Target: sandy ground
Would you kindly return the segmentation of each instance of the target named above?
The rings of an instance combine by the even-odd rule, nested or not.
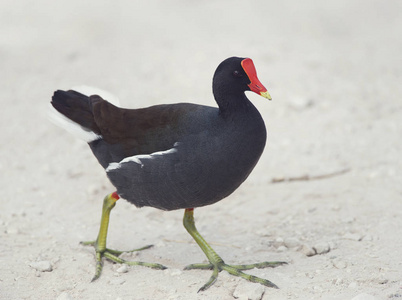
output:
[[[402,1],[210,1],[204,4],[199,1],[87,1],[20,1],[2,0],[0,4],[0,138],[1,201],[0,206],[0,299],[7,299],[369,299],[397,299],[402,297],[402,176],[401,172],[402,134],[402,38]],[[185,265],[206,260],[182,226],[182,211],[164,212],[150,208],[138,209],[121,200],[112,213],[108,244],[115,249],[128,249],[154,244],[154,248],[125,258],[162,263],[170,268],[162,272],[140,267],[123,268],[106,261],[102,277],[90,284],[94,271],[94,250],[79,245],[79,241],[94,239],[97,234],[103,196],[114,190],[86,144],[50,123],[46,118],[48,104],[53,91],[83,84],[100,87],[117,95],[126,108],[185,101],[213,105],[211,78],[219,62],[232,55],[250,57],[254,60],[261,82],[267,86],[274,100],[269,102],[254,94],[249,96],[263,115],[269,132],[268,146],[252,175],[233,195],[217,204],[195,210],[199,230],[228,263],[249,263],[270,260],[284,260],[290,264],[274,269],[249,271],[279,285],[279,290],[270,289],[221,273],[215,285],[205,292],[196,293],[211,275],[206,271],[182,271]],[[273,179],[289,179],[285,182],[272,183]]]

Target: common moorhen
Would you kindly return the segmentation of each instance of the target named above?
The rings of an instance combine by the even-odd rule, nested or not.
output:
[[[228,196],[238,188],[254,168],[262,153],[266,142],[266,128],[261,115],[245,95],[245,91],[252,91],[266,98],[271,99],[267,89],[259,82],[253,62],[250,58],[231,57],[223,61],[216,70],[213,79],[213,93],[219,108],[186,103],[159,105],[138,109],[128,109],[120,108],[103,99],[98,95],[87,96],[73,90],[55,92],[51,103],[65,122],[66,127],[73,125],[80,130],[100,164],[105,168],[108,177],[117,190],[104,198],[100,230],[96,241],[84,243],[94,245],[96,252],[96,272],[93,280],[99,278],[102,270],[102,256],[115,262],[146,266],[158,269],[165,269],[161,264],[127,261],[117,257],[123,252],[106,248],[106,241],[110,211],[120,197],[125,199],[138,207],[149,206],[164,210],[185,209],[183,221],[184,226],[208,258],[209,263],[188,265],[185,269],[212,269],[213,273],[209,280],[200,290],[205,290],[215,282],[220,271],[224,270],[236,276],[271,287],[277,287],[271,281],[241,272],[248,269],[279,266],[285,262],[266,262],[248,265],[227,265],[196,230],[193,215],[194,208],[212,204]],[[147,247],[131,251],[141,250]]]

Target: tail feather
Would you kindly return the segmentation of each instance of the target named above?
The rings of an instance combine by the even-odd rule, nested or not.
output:
[[[98,95],[109,102],[110,103],[114,104],[116,106],[120,106],[120,102],[118,98],[114,95],[104,90],[90,86],[82,85],[80,86],[75,86],[71,89],[83,95],[89,96],[94,95]]]
[[[92,103],[89,96],[94,95],[98,95],[105,99],[110,103],[117,105],[119,105],[119,99],[115,96],[103,90],[88,86],[77,86],[72,90],[64,91],[60,90],[56,91],[53,95],[49,112],[49,117],[52,122],[68,131],[77,137],[89,143],[90,142],[102,138],[100,130],[95,121],[92,109],[92,107],[96,100],[92,98]]]
[[[53,95],[51,103],[56,110],[60,113],[67,117],[67,118],[85,128],[98,134],[101,132],[95,122],[90,103],[88,97],[75,91],[64,91],[58,90]]]
[[[52,107],[49,116],[51,121],[65,129],[77,137],[87,142],[90,142],[95,140],[101,138],[100,131],[95,122],[89,98],[87,96],[72,90],[66,91],[57,90],[54,94],[51,101]]]

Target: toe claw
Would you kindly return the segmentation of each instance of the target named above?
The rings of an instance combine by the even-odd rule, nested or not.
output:
[[[206,290],[212,286],[216,281],[219,274],[220,270],[218,267],[214,267],[213,270],[213,272],[210,278],[198,291],[198,293]]]
[[[91,282],[93,282],[97,280],[100,276],[102,272],[103,266],[103,262],[101,260],[96,262],[96,269],[94,277],[91,280]]]

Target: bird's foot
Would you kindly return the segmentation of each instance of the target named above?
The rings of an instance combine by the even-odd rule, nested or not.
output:
[[[223,270],[227,271],[229,274],[243,278],[251,282],[258,283],[268,287],[274,288],[278,288],[275,284],[268,280],[244,273],[243,270],[249,270],[255,268],[265,268],[269,267],[271,268],[286,264],[286,262],[274,261],[276,262],[265,262],[253,264],[243,265],[230,265],[226,264],[223,260],[220,259],[212,263],[212,262],[204,264],[192,264],[185,267],[185,270],[199,269],[203,269],[214,270],[210,278],[205,285],[200,288],[198,292],[203,291],[207,289],[214,284],[217,279],[219,272]]]
[[[99,278],[102,272],[103,267],[103,263],[102,258],[104,257],[108,259],[113,262],[133,266],[143,266],[162,270],[167,268],[161,264],[155,263],[150,263],[138,261],[128,261],[119,257],[123,253],[130,253],[139,251],[151,248],[154,245],[148,245],[144,247],[127,251],[121,251],[107,248],[103,249],[98,249],[97,241],[87,241],[85,242],[81,242],[82,245],[94,246],[96,253],[96,269],[95,274],[91,281],[94,281]]]

